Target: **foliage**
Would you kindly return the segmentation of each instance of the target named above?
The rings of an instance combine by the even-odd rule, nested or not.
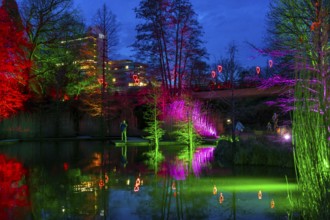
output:
[[[147,152],[142,153],[144,154],[142,155],[147,157],[148,158],[144,162],[148,167],[155,170],[155,166],[157,166],[164,161],[165,158],[161,151],[156,152],[155,150],[151,150]]]
[[[144,98],[146,98],[148,108],[144,115],[144,117],[147,121],[147,126],[144,130],[149,134],[146,137],[146,139],[150,140],[152,144],[155,148],[149,155],[154,157],[152,160],[150,157],[149,162],[151,159],[154,163],[155,174],[158,170],[158,164],[161,162],[157,160],[162,158],[161,152],[159,152],[159,142],[164,134],[165,132],[161,127],[162,122],[159,119],[161,112],[162,114],[160,107],[159,109],[159,104],[161,101],[162,96],[162,92],[161,88],[156,85],[154,85],[151,89],[149,94]]]
[[[49,94],[52,87],[55,88],[57,98],[63,96],[64,91],[60,91],[68,84],[68,74],[78,75],[79,70],[77,62],[79,54],[77,48],[79,44],[72,39],[77,39],[84,34],[84,25],[79,21],[81,20],[73,9],[72,4],[72,0],[24,0],[21,5],[21,9],[24,26],[27,27],[27,34],[32,45],[29,51],[29,59],[34,62],[29,74],[29,85],[31,90],[40,97],[44,97]],[[73,46],[74,48],[69,48]]]
[[[303,194],[308,195],[308,201],[303,199],[300,203],[304,218],[313,219],[326,219],[330,217],[329,209],[329,192],[327,191],[330,182],[329,167],[330,148],[329,111],[329,72],[328,68],[329,58],[329,5],[329,1],[313,1],[307,0],[291,1],[277,0],[272,6],[273,36],[277,51],[281,52],[281,56],[286,62],[294,74],[294,88],[293,95],[287,99],[287,104],[293,106],[293,133],[295,165],[297,169],[299,188]]]
[[[194,62],[201,61],[206,54],[205,49],[201,46],[203,42],[199,39],[202,35],[201,28],[191,4],[188,0],[159,0],[155,1],[149,0],[144,0],[140,2],[139,7],[135,8],[136,17],[143,20],[143,23],[136,26],[137,33],[136,40],[133,47],[137,54],[137,58],[145,60],[149,63],[151,71],[157,80],[161,80],[164,87],[169,91],[172,96],[176,95],[180,95],[185,85],[189,84],[188,77],[192,67],[194,66]]]
[[[181,144],[187,145],[186,146],[186,150],[185,147],[181,153],[181,157],[186,157],[185,161],[189,161],[190,167],[190,171],[192,167],[193,155],[197,146],[201,144],[201,138],[194,127],[193,122],[193,114],[192,116],[193,105],[191,105],[191,101],[188,100],[184,103],[186,103],[185,110],[185,118],[181,121],[176,122],[176,129],[177,130],[173,131],[173,135],[175,136],[177,141]]]
[[[1,98],[0,103],[0,120],[11,115],[16,113],[24,107],[24,103],[29,97],[25,90],[27,86],[27,72],[30,67],[30,63],[27,58],[27,54],[26,52],[30,45],[27,40],[23,29],[21,29],[20,25],[14,22],[14,19],[10,17],[5,7],[3,5],[0,9],[0,58],[1,56],[0,65],[0,94]]]

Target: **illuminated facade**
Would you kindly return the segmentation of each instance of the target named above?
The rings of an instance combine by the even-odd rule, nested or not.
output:
[[[100,79],[102,78],[103,60],[105,60],[105,74],[106,80],[108,85],[111,85],[111,90],[119,92],[126,91],[128,88],[145,86],[147,85],[146,74],[147,65],[145,64],[135,62],[131,60],[109,60],[105,52],[104,58],[103,55],[103,48],[107,46],[107,41],[105,37],[100,30],[94,27],[88,29],[87,35],[88,36],[72,40],[75,44],[79,45],[79,49],[80,59],[76,61],[80,66],[82,73],[88,76],[96,76]]]
[[[107,66],[108,72],[110,76],[111,84],[114,86],[112,87],[114,91],[124,91],[128,89],[129,88],[146,86],[148,83],[146,77],[147,64],[138,63],[131,60],[109,60]]]

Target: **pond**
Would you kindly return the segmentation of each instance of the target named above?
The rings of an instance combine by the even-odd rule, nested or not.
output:
[[[0,145],[0,219],[288,219],[288,213],[291,209],[288,193],[296,190],[294,171],[275,168],[246,167],[234,168],[219,168],[213,159],[213,147],[204,147],[196,150],[193,165],[193,172],[187,174],[187,165],[175,159],[178,148],[174,146],[161,149],[165,156],[165,161],[160,167],[159,175],[155,176],[152,171],[145,166],[143,152],[147,151],[149,147],[129,147],[127,151],[127,164],[123,162],[122,149],[113,145],[108,141],[73,141],[45,142],[13,142]]]

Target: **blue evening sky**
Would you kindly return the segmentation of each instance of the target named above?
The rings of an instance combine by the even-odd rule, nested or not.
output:
[[[258,47],[263,47],[266,34],[266,15],[268,11],[268,6],[271,0],[190,0],[193,6],[195,11],[198,15],[199,22],[203,27],[204,34],[203,39],[206,43],[205,45],[210,56],[210,64],[223,57],[227,57],[226,53],[229,43],[234,42],[238,47],[238,52],[237,56],[240,63],[244,66],[254,66],[258,65],[262,66],[267,65],[267,58],[263,57],[250,47],[246,42],[250,42]],[[135,25],[139,22],[135,18],[133,8],[138,6],[140,0],[74,0],[75,4],[81,12],[85,19],[87,24],[90,24],[92,18],[100,7],[105,3],[116,16],[120,25],[118,53],[120,54],[120,58],[131,58],[128,56],[132,55],[129,45],[133,43],[135,38]]]

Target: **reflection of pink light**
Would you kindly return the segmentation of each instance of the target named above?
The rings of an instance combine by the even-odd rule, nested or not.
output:
[[[187,171],[186,164],[182,161],[177,160],[175,163],[171,164],[171,166],[169,168],[170,176],[176,180],[185,180],[187,175],[186,169]]]
[[[202,170],[206,168],[209,163],[213,160],[214,154],[214,149],[216,148],[210,147],[205,147],[203,148],[197,148],[194,154],[194,157],[192,163],[192,168],[195,176],[199,176],[201,174]],[[163,175],[168,175],[174,179],[177,180],[185,180],[188,175],[188,164],[182,160],[176,159],[177,160],[170,162],[172,163],[163,163],[160,170],[158,174]]]
[[[201,109],[201,104],[196,102],[193,107],[192,116],[193,124],[198,134],[203,135],[201,136],[216,137],[217,133],[214,124],[209,122],[209,119],[206,114],[202,114]],[[183,121],[187,120],[187,113],[188,111],[185,105],[185,101],[181,100],[180,101],[176,101],[171,104],[168,109],[167,114],[170,118],[176,121]]]
[[[195,176],[199,176],[204,168],[213,160],[214,153],[214,149],[216,148],[210,147],[206,148],[200,148],[196,149],[192,163],[193,173],[194,171]]]

